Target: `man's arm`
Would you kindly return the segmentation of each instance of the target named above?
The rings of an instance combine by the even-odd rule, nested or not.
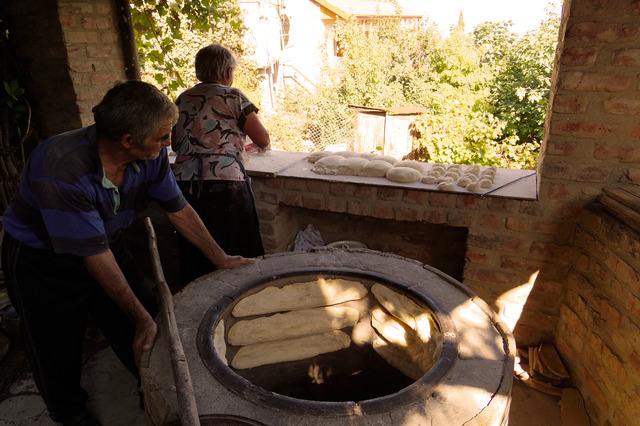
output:
[[[143,352],[147,352],[151,350],[157,331],[157,326],[153,319],[140,302],[131,289],[115,259],[110,249],[100,254],[84,257],[84,262],[92,276],[97,280],[111,299],[115,301],[122,310],[128,315],[135,327],[135,331],[133,345],[134,354],[136,365],[140,366],[140,362]]]
[[[196,211],[188,204],[182,210],[172,213],[168,213],[169,219],[180,233],[184,237],[201,251],[213,264],[222,269],[235,267],[240,265],[254,263],[256,259],[248,259],[241,256],[231,256],[227,255],[211,236]]]

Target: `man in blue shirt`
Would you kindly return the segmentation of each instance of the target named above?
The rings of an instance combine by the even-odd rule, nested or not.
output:
[[[87,394],[80,386],[82,345],[88,317],[92,317],[123,364],[137,377],[141,354],[151,348],[158,329],[153,317],[157,312],[156,300],[128,250],[122,232],[151,201],[155,202],[166,211],[171,222],[181,234],[199,248],[208,259],[222,269],[254,262],[241,256],[228,256],[211,237],[197,214],[184,198],[170,169],[166,147],[170,144],[170,135],[178,114],[176,106],[154,86],[137,80],[114,85],[94,109],[95,125],[54,136],[38,146],[25,166],[19,190],[3,217],[5,232],[2,249],[2,264],[11,301],[21,318],[21,334],[35,381],[53,420],[72,425],[92,425],[99,424],[86,409]]]

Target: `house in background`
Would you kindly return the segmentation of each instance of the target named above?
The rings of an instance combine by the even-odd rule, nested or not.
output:
[[[325,54],[329,61],[337,61],[340,54],[339,48],[331,37],[331,32],[338,20],[347,20],[351,15],[363,26],[364,31],[377,20],[397,16],[406,21],[416,21],[422,19],[422,15],[404,10],[391,1],[376,0],[240,0],[240,5],[244,12],[244,21],[249,30],[250,43],[256,52],[253,58],[257,63],[262,77],[263,98],[261,102],[261,109],[268,113],[278,105],[278,98],[282,90],[290,86],[297,86],[309,91],[313,90],[318,80],[322,65],[322,59]]]

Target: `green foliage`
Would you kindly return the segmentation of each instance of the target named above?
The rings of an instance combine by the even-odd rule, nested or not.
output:
[[[132,5],[132,18],[141,68],[144,80],[157,85],[174,100],[182,90],[197,83],[194,67],[195,55],[200,48],[212,43],[219,43],[233,51],[239,61],[235,72],[234,85],[244,91],[250,99],[260,100],[259,79],[255,64],[244,58],[251,53],[243,40],[246,29],[242,23],[238,0],[204,0],[200,1],[184,0],[133,0]]]

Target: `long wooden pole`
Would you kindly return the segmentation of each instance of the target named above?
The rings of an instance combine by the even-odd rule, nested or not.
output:
[[[176,389],[180,419],[183,426],[200,426],[200,422],[196,404],[196,399],[186,358],[180,338],[175,318],[173,306],[173,298],[165,279],[162,269],[157,244],[157,238],[150,218],[146,217],[145,222],[148,238],[155,281],[161,296],[161,313],[166,324],[169,337],[169,347]]]

